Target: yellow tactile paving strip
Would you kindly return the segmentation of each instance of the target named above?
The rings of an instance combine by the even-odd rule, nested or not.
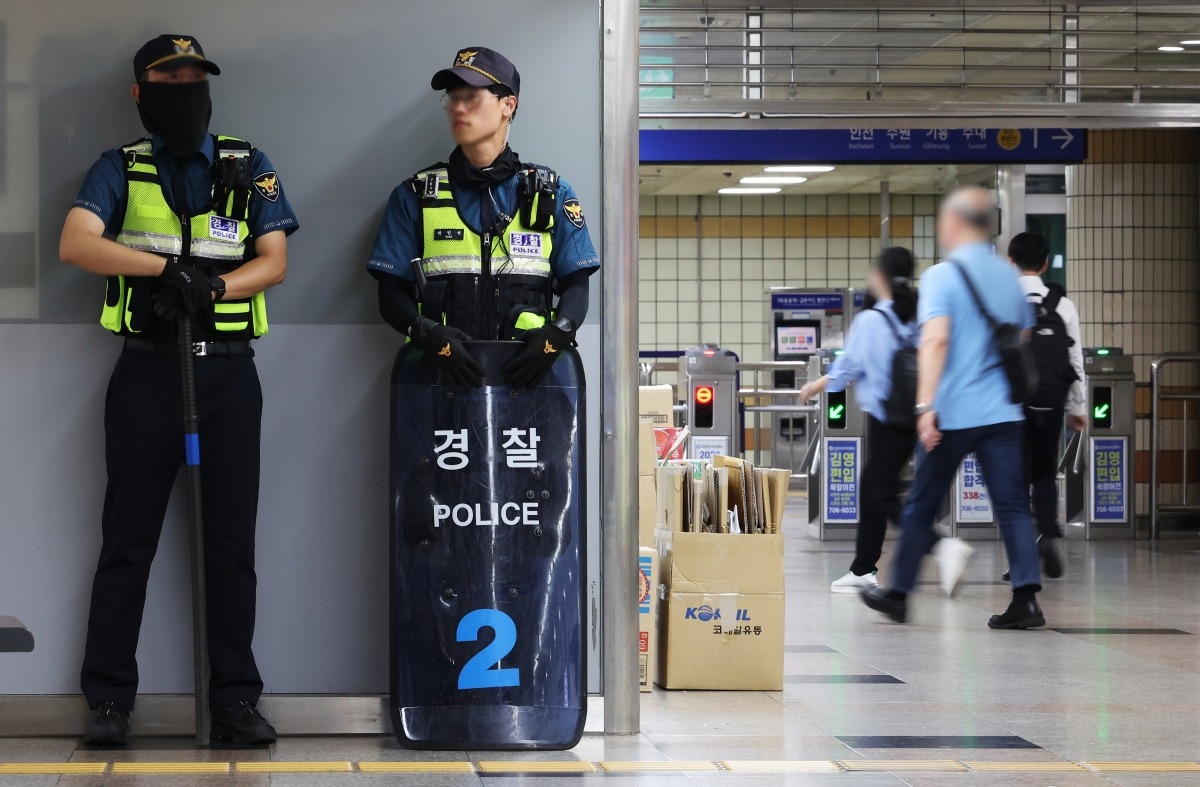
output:
[[[408,773],[412,774],[465,773],[488,775],[512,773],[580,775],[606,773],[672,773],[695,772],[770,773],[910,772],[1048,773],[1057,772],[1200,772],[1200,762],[1178,761],[1105,762],[1023,761],[895,760],[790,761],[784,760],[656,761],[514,760],[452,761],[333,761],[175,762],[62,763],[30,762],[0,763],[0,777],[11,775],[108,775],[117,776],[174,775],[208,775],[242,773]]]

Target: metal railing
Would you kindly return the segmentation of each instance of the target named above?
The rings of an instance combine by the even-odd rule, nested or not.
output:
[[[982,101],[1011,103],[1156,102],[1193,102],[1200,99],[1200,65],[1189,52],[1162,52],[1157,47],[1200,37],[1200,7],[1192,5],[1141,7],[1019,6],[973,3],[890,6],[882,3],[815,6],[801,1],[766,3],[753,8],[720,2],[658,0],[642,4],[640,24],[640,97],[655,104],[654,112],[702,113],[707,102],[739,102],[751,112],[757,103],[854,100],[860,102],[933,102]]]
[[[807,362],[783,361],[764,362],[744,362],[737,364],[742,384],[737,393],[742,412],[750,417],[754,436],[753,459],[748,448],[742,453],[756,465],[764,465],[764,436],[769,435],[772,465],[777,466],[808,468],[815,445],[810,429],[805,428],[805,452],[800,465],[795,462],[797,440],[782,440],[782,428],[776,428],[775,418],[788,417],[792,419],[789,432],[795,434],[794,420],[801,415],[807,420],[808,414],[816,411],[818,407],[799,400],[799,386],[809,373]],[[775,388],[775,373],[790,371],[795,375],[797,388]],[[781,464],[782,455],[781,446],[785,442],[787,446],[787,464]],[[807,474],[793,472],[792,478],[796,479]],[[764,432],[763,417],[770,418]],[[768,379],[764,385],[764,374]]]
[[[807,362],[738,362],[737,369],[739,384],[737,395],[739,410],[738,427],[743,434],[732,436],[734,446],[741,446],[740,454],[757,465],[763,465],[766,452],[764,441],[770,440],[771,461],[778,466],[782,457],[787,456],[787,467],[809,467],[816,449],[812,434],[805,430],[805,451],[801,463],[795,464],[796,441],[787,440],[787,454],[780,453],[779,447],[782,441],[773,419],[777,417],[807,415],[817,411],[818,407],[799,401],[799,388],[775,388],[775,372],[791,371],[798,382],[806,379],[808,371]],[[681,366],[679,358],[642,358],[639,362],[639,385],[656,385],[660,373],[674,373],[678,376]],[[686,425],[687,406],[676,403],[674,409],[679,425]],[[744,437],[748,418],[755,441],[752,449],[746,447]],[[677,378],[673,383],[678,386],[684,385],[685,381]],[[793,479],[803,477],[805,473],[793,473]]]
[[[1164,392],[1161,385],[1161,374],[1166,366],[1178,364],[1196,364],[1200,369],[1200,354],[1184,353],[1169,353],[1155,358],[1151,365],[1151,427],[1150,444],[1151,458],[1150,497],[1150,539],[1157,539],[1159,535],[1159,522],[1161,514],[1175,514],[1193,512],[1200,512],[1200,503],[1190,503],[1188,491],[1188,451],[1189,447],[1188,424],[1189,402],[1200,401],[1200,391],[1186,392]],[[1182,431],[1181,502],[1172,504],[1163,504],[1160,500],[1160,464],[1162,416],[1162,402],[1182,401],[1183,426]]]

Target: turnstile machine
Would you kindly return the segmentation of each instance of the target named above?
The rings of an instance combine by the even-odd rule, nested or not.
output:
[[[685,373],[688,386],[687,409],[689,432],[687,456],[694,459],[710,459],[715,455],[738,456],[741,450],[740,420],[737,404],[737,355],[714,344],[706,344],[685,350]]]
[[[1064,459],[1067,524],[1064,535],[1073,538],[1120,538],[1133,534],[1135,525],[1133,468],[1135,453],[1135,380],[1132,359],[1119,348],[1086,348],[1084,352],[1085,386],[1087,401],[1087,422],[1085,430],[1072,444],[1074,451],[1068,450]]]
[[[818,349],[842,348],[847,327],[847,305],[856,303],[855,291],[823,288],[771,288],[768,295],[771,318],[768,327],[772,358],[776,361],[808,361],[816,356]],[[793,475],[806,473],[804,459],[811,444],[810,419],[801,413],[792,414],[782,413],[773,417],[773,460],[777,467],[790,466]],[[775,371],[773,378],[774,387],[780,390],[799,389],[805,380],[797,380],[793,369]]]
[[[819,398],[817,410],[808,417],[812,441],[806,454],[808,515],[808,536],[822,540],[842,540],[855,538],[861,515],[861,488],[862,470],[866,460],[866,418],[849,390],[840,392],[823,392]],[[838,350],[822,349],[811,360],[810,378],[815,379],[826,372],[836,358]]]

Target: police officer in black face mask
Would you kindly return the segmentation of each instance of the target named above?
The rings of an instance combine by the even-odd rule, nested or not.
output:
[[[177,318],[185,315],[194,322],[195,375],[204,458],[202,474],[213,741],[232,744],[273,742],[276,732],[255,708],[263,686],[251,649],[255,615],[254,547],[259,477],[259,444],[262,398],[250,343],[268,329],[264,291],[283,280],[287,264],[287,236],[299,226],[268,158],[247,142],[207,131],[212,110],[207,77],[221,73],[192,36],[162,35],[148,42],[135,56],[132,95],[149,137],[103,154],[87,175],[61,234],[60,255],[65,262],[108,278],[100,323],[125,339],[105,401],[107,486],[102,517],[102,546],[93,586],[82,677],[83,694],[93,711],[85,739],[92,744],[124,745],[138,685],[136,653],[147,582],[173,483],[184,457]]]
[[[457,51],[451,66],[435,73],[430,87],[444,93],[441,100],[456,147],[447,162],[428,166],[394,190],[382,218],[368,268],[378,281],[381,316],[425,349],[451,384],[461,387],[480,387],[484,371],[463,344],[470,339],[518,339],[526,345],[502,369],[505,383],[517,388],[532,388],[546,375],[561,349],[571,346],[588,309],[589,278],[601,265],[585,225],[584,212],[571,186],[551,169],[524,161],[508,145],[509,131],[517,112],[521,81],[514,64],[495,50],[474,46]]]

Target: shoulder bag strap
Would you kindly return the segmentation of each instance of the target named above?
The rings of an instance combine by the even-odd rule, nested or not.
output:
[[[1000,323],[990,312],[987,308],[974,284],[964,267],[956,260],[951,258],[947,260],[958,272],[963,280],[977,307],[993,331],[997,329]]]

